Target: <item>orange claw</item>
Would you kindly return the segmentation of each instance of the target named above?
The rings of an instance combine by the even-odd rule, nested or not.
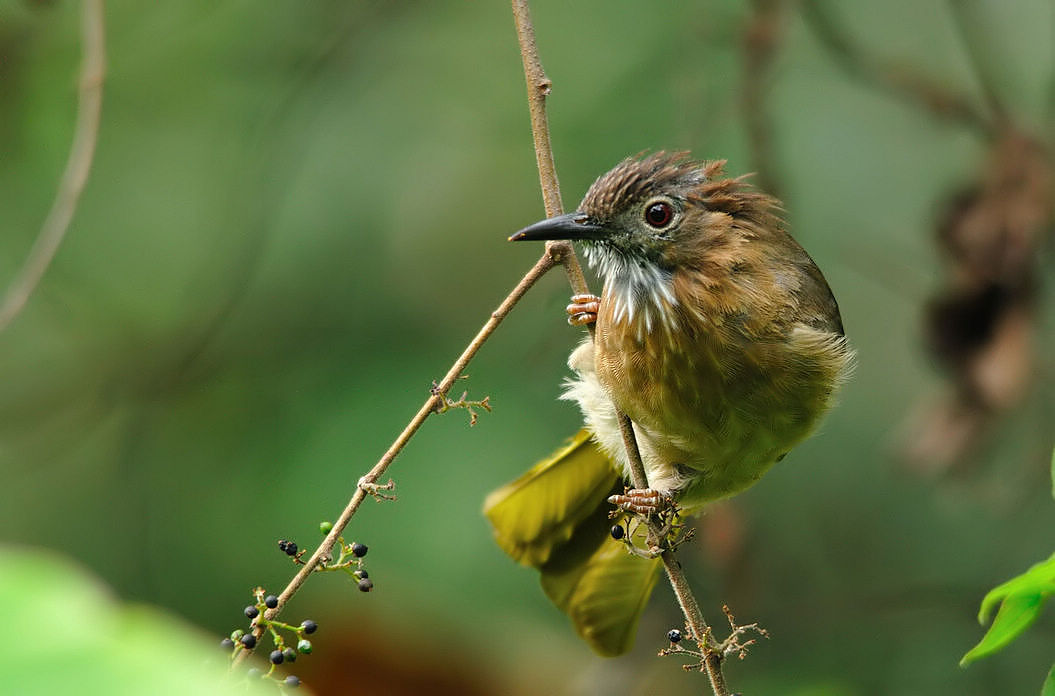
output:
[[[598,296],[590,294],[578,294],[572,296],[571,303],[567,306],[566,311],[569,316],[568,320],[571,325],[580,326],[596,322],[599,309],[600,299]]]
[[[666,493],[652,489],[630,489],[623,495],[612,495],[606,500],[611,504],[615,505],[626,511],[645,516],[659,513],[671,507],[673,501]]]

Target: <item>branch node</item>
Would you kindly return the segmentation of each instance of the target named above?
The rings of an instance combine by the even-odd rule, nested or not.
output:
[[[455,408],[462,408],[469,412],[471,427],[477,423],[479,415],[475,409],[480,408],[488,412],[493,411],[487,396],[480,400],[467,400],[467,391],[464,391],[457,401],[450,399],[441,385],[433,381],[430,393],[438,399],[432,410],[437,414],[441,414]],[[464,375],[460,379],[468,378]]]
[[[385,491],[392,491],[396,487],[394,482],[391,478],[386,484],[377,484],[368,480],[366,475],[358,480],[357,487],[365,493],[373,497],[376,501],[381,502],[386,500],[390,501],[394,501],[398,499],[396,495],[382,492]]]

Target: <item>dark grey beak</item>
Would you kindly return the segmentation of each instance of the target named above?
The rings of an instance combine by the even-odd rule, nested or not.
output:
[[[510,237],[509,241],[538,240],[572,240],[599,239],[607,235],[607,230],[585,213],[574,212],[543,220],[521,230]]]

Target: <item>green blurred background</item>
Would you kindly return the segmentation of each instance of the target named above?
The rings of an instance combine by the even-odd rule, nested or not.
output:
[[[0,336],[0,541],[58,549],[91,568],[122,598],[161,607],[219,636],[242,624],[251,587],[280,590],[295,570],[274,542],[283,537],[314,548],[319,520],[332,518],[498,302],[542,249],[505,243],[507,234],[543,216],[512,17],[506,3],[220,2],[140,3],[114,0],[106,8],[108,66],[97,159],[67,238],[26,310]],[[860,366],[822,430],[748,492],[716,509],[683,555],[708,619],[720,625],[726,601],[742,621],[760,621],[773,635],[726,669],[733,688],[754,694],[1035,694],[1055,655],[1052,613],[1003,654],[961,670],[956,661],[982,634],[974,615],[985,590],[1050,554],[1055,543],[1055,508],[1046,474],[1055,428],[1051,244],[1039,245],[1034,347],[1026,391],[947,467],[905,463],[905,418],[949,387],[924,348],[923,307],[951,275],[934,239],[944,200],[980,178],[991,144],[976,131],[854,76],[818,40],[795,4],[780,5],[772,62],[762,74],[748,73],[744,45],[760,2],[617,3],[535,2],[533,9],[543,63],[555,85],[549,104],[553,141],[567,207],[619,158],[646,149],[691,149],[698,157],[726,157],[734,174],[760,169],[779,185],[792,231],[822,267],[839,300]],[[335,574],[314,577],[286,611],[287,620],[317,619],[316,651],[293,670],[321,693],[638,694],[704,692],[704,679],[654,655],[680,620],[668,589],[660,584],[630,657],[594,658],[542,595],[534,573],[511,563],[495,546],[479,509],[486,493],[519,473],[579,427],[576,409],[556,401],[566,356],[582,333],[563,322],[567,282],[556,272],[530,293],[468,369],[470,399],[489,395],[495,409],[470,430],[464,411],[432,418],[391,468],[400,501],[364,505],[345,536],[369,544],[370,595]],[[859,49],[921,72],[982,107],[985,78],[1020,128],[1041,140],[1052,136],[1055,10],[1049,0],[927,2],[827,3]],[[74,129],[79,52],[77,3],[3,0],[0,14],[0,288],[16,275],[50,206]],[[765,161],[747,124],[762,113],[769,125]],[[762,104],[742,107],[750,86]]]

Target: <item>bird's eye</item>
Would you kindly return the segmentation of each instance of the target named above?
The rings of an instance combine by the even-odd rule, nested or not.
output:
[[[644,212],[644,217],[647,223],[653,227],[658,229],[662,229],[670,224],[674,216],[674,212],[670,203],[666,201],[656,201],[647,205]]]

